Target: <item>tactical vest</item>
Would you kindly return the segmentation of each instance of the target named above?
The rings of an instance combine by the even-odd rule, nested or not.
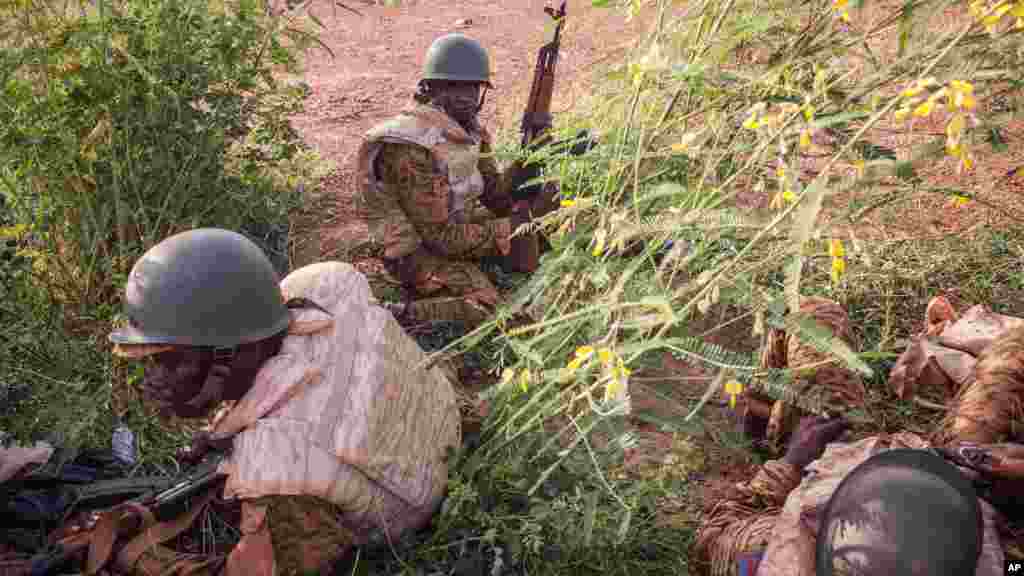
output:
[[[438,224],[451,221],[464,222],[465,208],[468,202],[481,196],[484,190],[484,181],[478,165],[481,151],[481,136],[469,134],[443,111],[431,105],[417,104],[403,111],[400,115],[369,130],[359,151],[358,165],[364,206],[368,208],[369,235],[371,240],[384,244],[385,258],[398,258],[415,250],[415,242],[388,241],[384,238],[401,238],[402,234],[384,229],[393,224],[386,214],[376,214],[374,208],[382,204],[374,201],[374,195],[395,194],[385,189],[374,173],[374,164],[381,144],[390,142],[412,144],[428,149],[433,155],[436,172],[447,176],[447,205],[436,211],[405,215],[415,224]]]

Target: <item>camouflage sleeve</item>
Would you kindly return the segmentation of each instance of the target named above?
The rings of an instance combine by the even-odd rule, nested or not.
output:
[[[509,219],[501,218],[482,223],[463,223],[450,221],[448,217],[449,188],[447,175],[439,173],[435,166],[431,153],[426,149],[412,145],[388,143],[384,146],[378,158],[380,172],[387,188],[396,191],[400,205],[422,239],[423,245],[432,252],[447,257],[473,259],[491,255],[503,255],[508,253],[511,228]]]
[[[764,464],[752,480],[735,485],[734,491],[718,501],[702,520],[694,545],[694,551],[701,560],[711,565],[711,573],[715,575],[735,575],[738,556],[743,553],[761,551],[790,492],[799,485],[801,477],[796,468],[781,460],[771,460]]]
[[[513,203],[511,199],[511,194],[514,182],[508,173],[504,174],[500,172],[493,156],[488,136],[481,141],[481,155],[478,165],[479,170],[483,177],[485,185],[481,201],[490,211],[499,216],[509,216]]]

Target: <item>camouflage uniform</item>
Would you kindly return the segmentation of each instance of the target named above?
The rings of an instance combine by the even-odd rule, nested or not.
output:
[[[428,104],[415,104],[396,117],[370,130],[359,152],[358,161],[362,206],[369,225],[369,242],[374,255],[384,259],[391,273],[404,264],[414,272],[405,280],[416,295],[406,312],[416,319],[462,321],[473,326],[485,320],[499,300],[497,289],[477,264],[484,256],[505,256],[509,250],[511,230],[509,193],[511,182],[500,173],[490,153],[490,135],[483,129],[478,133],[469,133],[438,107]]]
[[[710,564],[711,576],[814,576],[815,540],[818,529],[817,516],[844,477],[860,463],[880,451],[898,448],[926,449],[930,444],[914,434],[901,433],[888,437],[871,437],[851,444],[830,443],[821,457],[809,465],[804,475],[783,460],[771,460],[764,465],[750,482],[737,484],[733,495],[718,502],[702,522],[695,545],[695,551],[701,561]],[[1004,554],[997,526],[1003,519],[998,511],[985,501],[979,499],[984,524],[982,548],[976,572],[976,576],[993,576],[1003,573]],[[754,558],[760,559],[755,572],[752,568]]]
[[[353,546],[389,542],[425,526],[441,504],[448,480],[448,454],[458,446],[461,432],[457,400],[453,388],[441,371],[420,367],[426,356],[389,312],[373,304],[367,279],[347,263],[323,262],[297,269],[281,281],[278,297],[283,302],[307,299],[323,307],[287,309],[287,331],[277,354],[265,360],[242,398],[224,406],[211,422],[213,436],[231,441],[231,455],[220,463],[219,470],[227,476],[222,498],[241,502],[240,540],[227,557],[177,554],[173,548],[155,545],[172,537],[162,527],[163,538],[143,533],[124,547],[139,554],[117,553],[117,572],[136,574],[251,576],[292,576],[326,571]],[[196,520],[186,516],[173,522],[185,527]]]
[[[737,484],[731,496],[718,502],[702,522],[695,546],[698,557],[709,565],[712,576],[749,576],[814,575],[814,541],[817,531],[816,515],[848,472],[876,452],[896,448],[926,449],[932,444],[914,434],[901,433],[890,436],[871,437],[851,444],[831,443],[821,458],[810,464],[804,474],[782,459],[767,461],[751,481]],[[990,422],[970,420],[965,413],[965,398],[981,389],[977,403],[1001,415],[1020,405],[1012,390],[988,390],[991,378],[977,372],[975,357],[1011,330],[1024,326],[1023,319],[996,314],[978,305],[959,318],[945,299],[935,298],[926,312],[927,331],[915,338],[890,375],[890,383],[898,394],[907,399],[922,385],[945,387],[949,393],[960,391],[955,407],[938,432],[940,442],[971,441],[990,448],[1005,440],[1021,440],[1008,429],[1019,417],[1016,411],[1004,418],[989,418]],[[997,525],[1003,520],[1001,514],[987,502],[979,499],[984,522],[983,548],[976,572],[977,576],[1002,574],[1004,555]],[[848,319],[840,306],[820,298],[807,301],[807,312],[850,344]],[[851,406],[863,403],[863,385],[852,373],[836,367],[825,382],[815,381]],[[769,359],[784,349],[784,335],[766,345],[765,364],[781,368],[796,355],[808,356],[789,343],[788,357]],[[754,558],[762,558],[756,572],[748,568]],[[1004,424],[992,430],[992,420]]]

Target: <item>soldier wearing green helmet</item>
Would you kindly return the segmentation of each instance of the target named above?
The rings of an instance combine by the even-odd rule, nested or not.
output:
[[[528,221],[531,207],[527,201],[514,202],[509,195],[527,176],[518,163],[507,173],[502,173],[491,155],[492,138],[477,118],[491,84],[491,67],[487,51],[475,40],[460,34],[449,34],[436,39],[428,50],[414,100],[401,114],[369,130],[356,160],[363,207],[369,226],[369,241],[375,256],[382,258],[389,272],[398,278],[413,297],[393,309],[399,316],[415,320],[460,321],[471,327],[486,319],[500,299],[496,288],[478,264],[483,257],[507,257],[511,248],[510,234],[521,224]],[[551,119],[544,117],[538,121],[547,126]]]
[[[147,552],[127,561],[118,553],[118,573],[215,574],[254,576],[322,572],[354,546],[389,541],[425,525],[439,505],[447,482],[447,453],[460,443],[459,412],[451,382],[437,368],[423,368],[426,356],[387,310],[375,304],[365,277],[347,263],[323,262],[299,268],[280,281],[266,255],[243,235],[221,229],[197,229],[171,236],[147,251],[135,264],[127,282],[124,305],[127,325],[109,335],[116,355],[144,362],[143,393],[163,412],[187,418],[213,416],[207,432],[198,435],[183,457],[194,460],[213,450],[226,454],[218,467],[226,476],[222,498],[241,500],[241,541],[226,557],[180,557],[170,548],[147,541]],[[186,522],[176,518],[145,531],[170,541]]]
[[[711,576],[967,575],[994,576],[1004,573],[1004,565],[1023,560],[1013,543],[1017,536],[1004,530],[1008,521],[1020,522],[1024,492],[1024,435],[1020,428],[1024,379],[1024,320],[975,306],[961,316],[943,296],[931,300],[925,314],[924,330],[915,338],[889,378],[912,391],[919,386],[940,386],[948,382],[958,389],[936,431],[928,437],[905,431],[844,442],[838,441],[849,425],[843,418],[805,417],[799,422],[782,457],[765,462],[750,481],[743,482],[709,508],[701,523],[694,546],[695,558],[706,565]],[[829,318],[816,316],[818,323],[832,328],[846,326],[845,312],[835,304]],[[782,355],[782,364],[810,366],[792,345]],[[834,372],[823,381],[819,372],[810,380],[819,387],[848,379]],[[755,437],[760,435],[748,420],[743,427]]]

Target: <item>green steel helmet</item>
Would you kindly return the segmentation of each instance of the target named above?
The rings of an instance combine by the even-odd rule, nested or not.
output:
[[[982,546],[983,524],[977,495],[970,481],[941,457],[924,450],[896,449],[882,452],[869,458],[856,467],[843,479],[825,507],[820,520],[816,546],[816,576],[901,576],[906,575],[951,576],[975,573]]]
[[[436,39],[429,48],[425,59],[422,80],[442,80],[476,82],[484,83],[490,87],[490,64],[487,52],[477,41],[458,33],[452,33]]]
[[[126,287],[124,309],[129,325],[109,335],[110,342],[119,345],[179,345],[231,347],[268,338],[285,329],[291,321],[279,287],[279,279],[270,261],[257,245],[242,235],[228,230],[203,228],[170,236],[148,250],[133,266]]]

